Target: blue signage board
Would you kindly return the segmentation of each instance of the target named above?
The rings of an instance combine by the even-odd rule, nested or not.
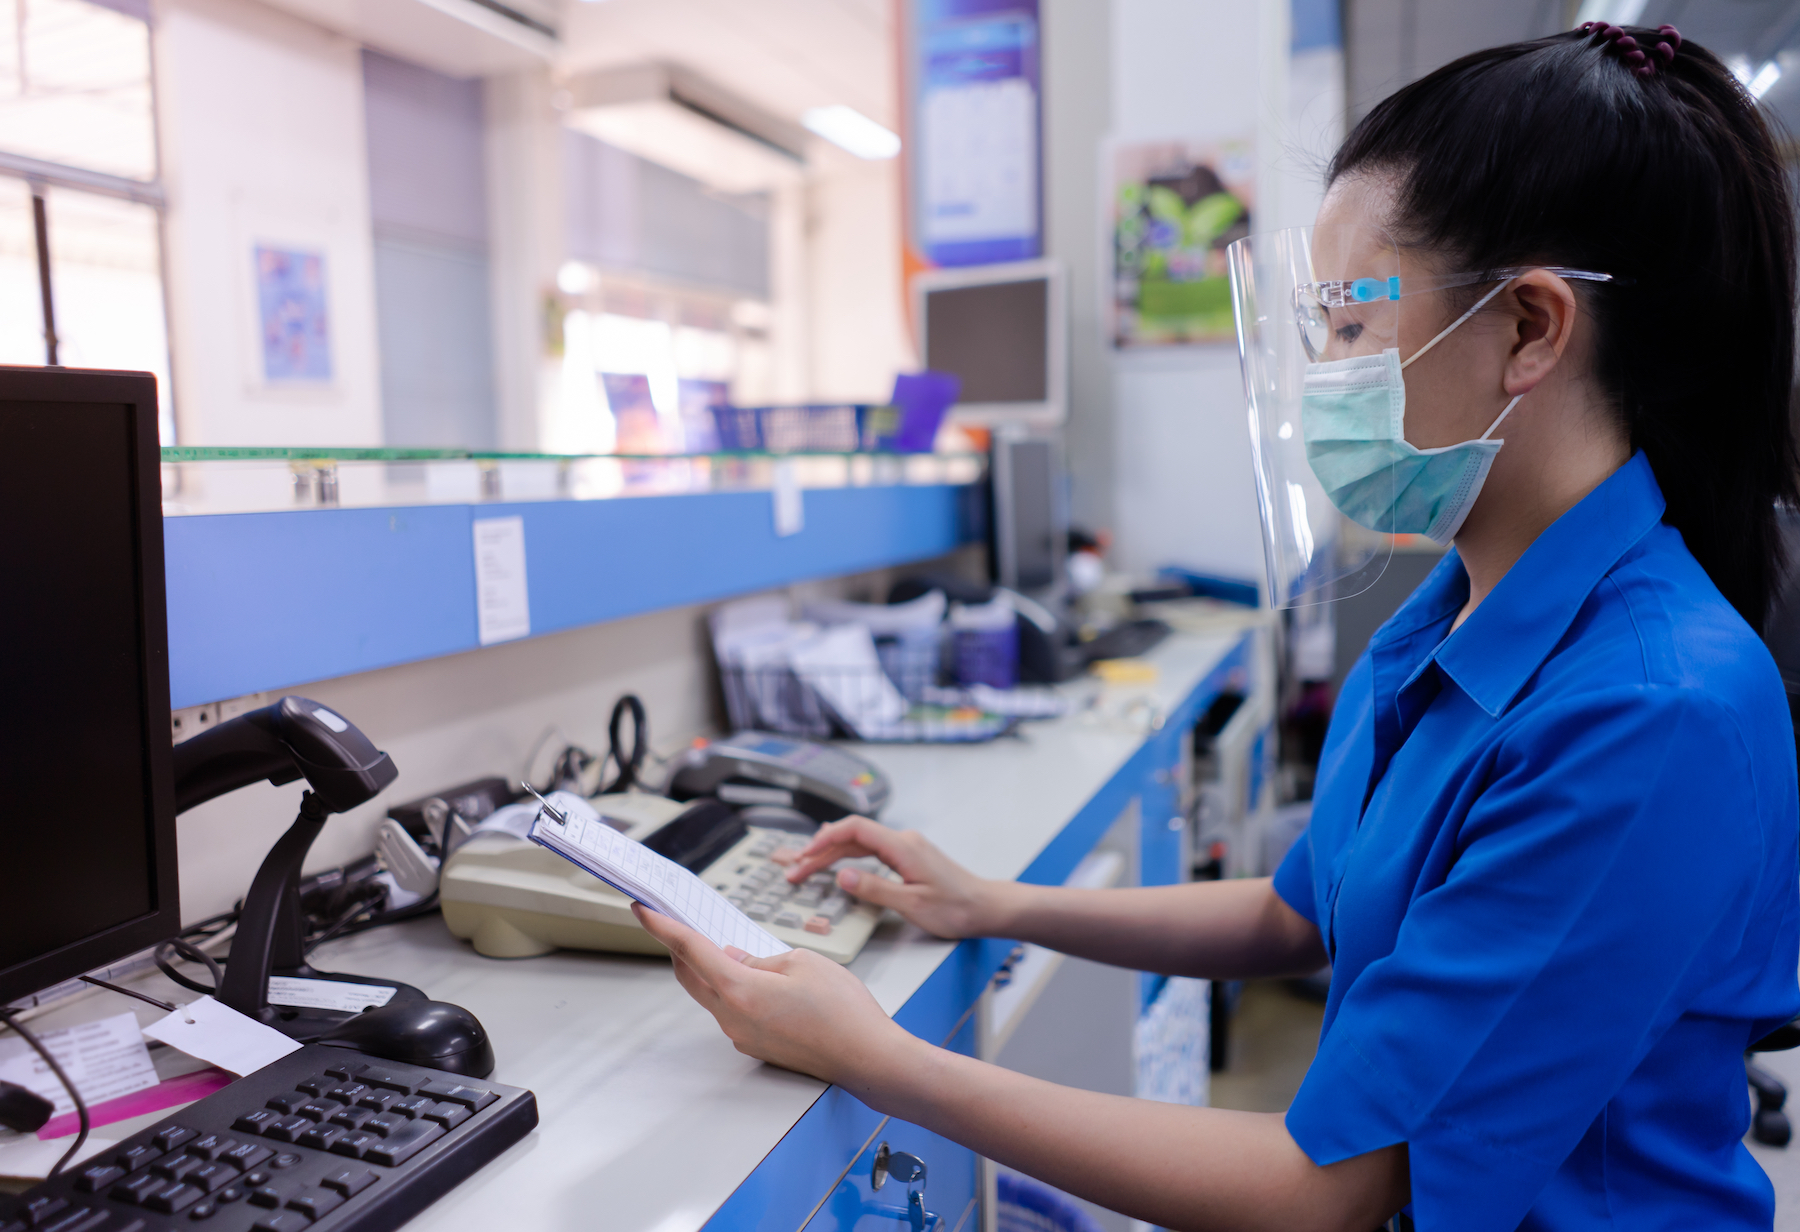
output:
[[[1042,252],[1042,146],[1039,17],[1037,0],[917,0],[909,6],[908,77],[912,243],[927,263],[942,267],[980,265],[1037,258]]]

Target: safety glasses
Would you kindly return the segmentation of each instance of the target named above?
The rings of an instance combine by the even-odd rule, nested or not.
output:
[[[1292,290],[1295,319],[1307,357],[1313,362],[1324,361],[1333,332],[1353,338],[1363,332],[1367,319],[1407,296],[1487,282],[1506,281],[1539,268],[1565,279],[1595,282],[1614,282],[1612,274],[1555,266],[1524,266],[1436,276],[1372,277],[1301,283]]]

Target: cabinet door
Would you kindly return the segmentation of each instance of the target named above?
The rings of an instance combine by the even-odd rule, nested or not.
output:
[[[976,1211],[980,1177],[976,1153],[917,1125],[886,1117],[804,1227],[806,1232],[909,1232],[923,1224],[923,1232],[974,1232],[981,1226]],[[945,1047],[972,1056],[977,1042],[973,1017],[961,1024]],[[890,1167],[884,1177],[876,1171],[877,1158],[889,1164],[903,1163],[901,1156],[911,1156],[925,1166],[922,1183],[904,1180],[904,1166]]]
[[[981,1226],[975,1211],[978,1188],[978,1164],[975,1152],[910,1123],[889,1119],[805,1226],[805,1232],[905,1232],[922,1226],[924,1232],[972,1232]],[[924,1183],[902,1181],[903,1171],[896,1170],[876,1189],[878,1158],[892,1169],[909,1156],[925,1165]]]

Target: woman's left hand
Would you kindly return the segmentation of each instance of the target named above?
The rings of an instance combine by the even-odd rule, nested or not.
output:
[[[885,1063],[895,1061],[916,1040],[885,1013],[856,975],[815,952],[797,949],[770,958],[755,958],[734,947],[722,949],[689,927],[636,903],[632,909],[643,928],[670,949],[677,979],[691,996],[712,1014],[740,1053],[861,1092],[867,1089]]]

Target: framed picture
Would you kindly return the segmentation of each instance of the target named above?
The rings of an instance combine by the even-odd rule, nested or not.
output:
[[[262,378],[269,384],[327,384],[334,380],[324,252],[257,242],[253,251],[259,319]]]
[[[1252,148],[1247,140],[1206,143],[1179,141],[1120,143],[1110,149],[1109,238],[1112,271],[1109,296],[1112,345],[1120,349],[1178,346],[1234,340],[1235,334],[1225,246],[1250,232],[1255,199]]]

